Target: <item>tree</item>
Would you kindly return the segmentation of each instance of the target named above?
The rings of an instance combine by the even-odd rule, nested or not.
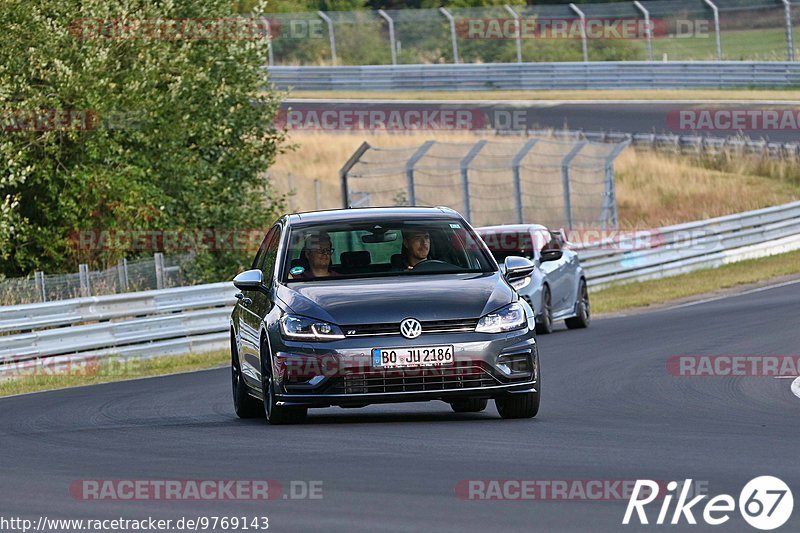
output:
[[[0,7],[0,107],[6,127],[0,134],[0,273],[7,275],[26,274],[33,270],[75,271],[79,261],[101,266],[131,255],[131,250],[75,245],[74,232],[84,230],[136,231],[151,230],[176,232],[186,235],[205,229],[232,230],[264,229],[282,206],[262,174],[272,162],[284,135],[272,125],[280,96],[267,86],[267,42],[256,19],[233,18],[230,0],[182,0],[109,2],[105,0],[4,0]],[[189,246],[198,278],[219,280],[230,275],[251,257],[253,252],[236,248],[215,252],[201,244]],[[186,240],[173,246],[184,250]]]

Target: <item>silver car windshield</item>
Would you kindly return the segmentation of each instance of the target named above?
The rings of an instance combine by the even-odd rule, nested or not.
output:
[[[422,274],[444,274],[494,272],[496,268],[476,234],[458,219],[434,219],[409,222],[387,220],[353,224],[330,224],[293,227],[289,236],[289,244],[284,259],[282,279],[286,283],[345,278],[363,278],[393,276],[410,276]]]

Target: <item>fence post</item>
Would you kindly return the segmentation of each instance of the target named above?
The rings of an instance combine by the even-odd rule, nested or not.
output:
[[[35,271],[35,282],[40,299],[41,302],[45,302],[47,301],[45,285],[44,274],[42,271]]]
[[[322,11],[317,11],[318,17],[319,15],[328,26],[329,40],[331,51],[332,64],[335,65],[337,64],[337,58],[335,41],[333,21]]]
[[[395,37],[394,24],[392,18],[382,9],[378,9],[378,13],[383,19],[387,21],[389,33],[389,37],[391,49],[391,54],[392,64],[397,65],[396,43]]]
[[[348,160],[340,170],[340,177],[342,200],[343,208],[350,208],[349,196],[348,173],[352,168],[360,159],[363,155],[370,147],[369,143],[363,142],[350,158]]]
[[[605,164],[605,183],[604,198],[602,218],[602,228],[605,229],[609,227],[616,229],[618,225],[617,208],[615,193],[615,179],[613,169],[614,162],[621,152],[630,145],[631,140],[626,140],[615,147],[606,159]]]
[[[453,17],[444,7],[440,7],[439,10],[449,21],[451,37],[453,54],[454,60],[454,64],[458,64],[459,62],[456,28],[455,21]]]
[[[520,63],[522,62],[521,35],[520,18],[514,9],[510,6],[506,4],[504,7],[509,14],[511,14],[515,21],[515,31],[516,33],[515,38],[516,42],[517,62]]]
[[[270,20],[266,17],[263,18],[267,30],[268,44],[268,66],[274,66],[274,60],[272,44],[272,33],[271,24]]]
[[[91,290],[89,276],[89,270],[87,264],[80,264],[79,267],[80,292],[82,297],[86,297],[91,296]]]
[[[157,251],[154,255],[154,263],[156,278],[156,283],[157,289],[164,289],[164,274],[163,253]]]
[[[127,259],[123,258],[118,261],[118,272],[120,287],[120,292],[127,292],[129,289],[129,282],[127,264]]]
[[[487,142],[486,140],[480,140],[473,146],[465,157],[460,161],[460,168],[462,180],[462,186],[464,209],[464,216],[467,221],[471,223],[471,208],[468,173],[468,166],[474,159]]]
[[[533,147],[537,143],[538,139],[529,139],[526,143],[514,157],[512,161],[512,167],[514,184],[516,201],[517,223],[522,224],[524,223],[524,216],[522,200],[522,194],[520,172],[520,163]]]
[[[588,47],[587,43],[586,22],[586,18],[584,12],[577,7],[574,3],[570,3],[569,6],[576,14],[578,14],[581,20],[581,31],[582,47],[584,62],[588,62]]]
[[[791,4],[789,0],[782,0],[784,6],[784,10],[786,22],[786,29],[787,51],[787,61],[791,62],[794,61],[794,55],[793,40],[792,29],[793,29],[791,17]]]
[[[715,29],[716,43],[717,54],[718,60],[722,61],[721,38],[720,33],[719,16],[719,12],[717,6],[710,0],[703,0],[712,10],[714,18]]]
[[[648,10],[637,0],[634,0],[634,5],[643,13],[645,21],[647,44],[648,56],[648,60],[652,62],[653,60],[652,37],[652,31],[650,15]]]
[[[573,230],[573,224],[569,176],[569,166],[573,160],[587,143],[586,141],[579,141],[565,157],[562,162],[562,183],[566,223],[569,230]]]
[[[408,196],[408,205],[412,206],[416,205],[415,187],[414,180],[414,168],[416,164],[428,151],[434,145],[435,141],[427,141],[421,145],[413,155],[409,159],[406,163],[406,172]]]
[[[317,211],[321,209],[321,195],[320,182],[319,178],[314,180],[315,192],[315,210],[318,210]]]

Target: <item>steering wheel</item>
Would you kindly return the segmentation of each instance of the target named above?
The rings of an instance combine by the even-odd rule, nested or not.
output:
[[[434,271],[447,270],[454,266],[444,261],[432,259],[427,259],[418,263],[414,266],[413,270],[429,271]]]

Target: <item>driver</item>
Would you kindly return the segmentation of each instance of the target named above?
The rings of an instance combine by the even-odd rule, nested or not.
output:
[[[403,243],[404,251],[403,256],[405,269],[410,270],[414,268],[418,263],[428,260],[428,256],[430,252],[430,235],[428,231],[423,229],[413,229],[403,231]]]

